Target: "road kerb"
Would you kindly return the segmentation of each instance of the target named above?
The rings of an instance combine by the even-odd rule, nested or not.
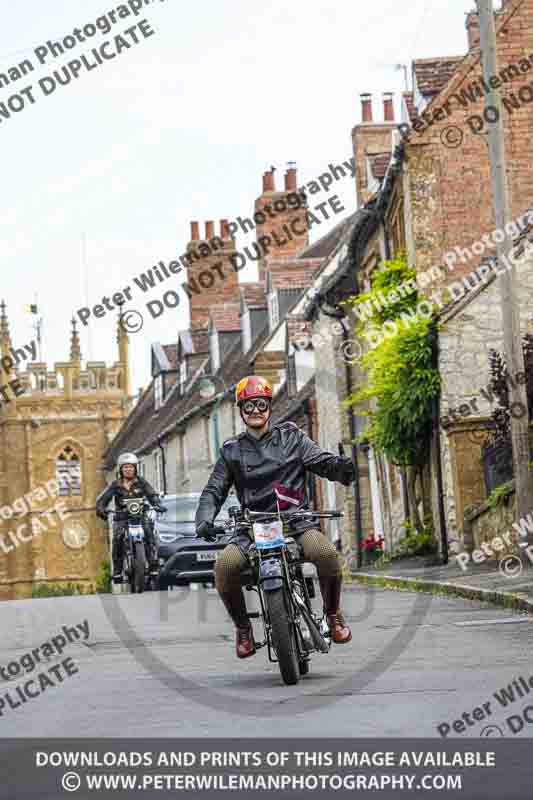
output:
[[[516,594],[492,589],[485,589],[464,584],[407,577],[356,572],[351,576],[354,580],[366,585],[378,586],[398,591],[410,591],[461,597],[466,599],[483,601],[506,608],[527,612],[533,614],[533,600],[527,599]]]

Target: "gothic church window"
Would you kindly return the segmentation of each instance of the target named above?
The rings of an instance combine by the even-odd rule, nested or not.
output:
[[[81,463],[79,457],[69,444],[67,445],[56,460],[56,478],[59,484],[59,496],[81,496]]]

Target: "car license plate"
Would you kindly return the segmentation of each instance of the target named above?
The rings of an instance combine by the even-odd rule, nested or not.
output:
[[[217,551],[209,551],[207,552],[196,552],[196,561],[215,561],[217,557]]]
[[[267,523],[253,523],[253,530],[255,543],[258,550],[262,550],[279,547],[284,544],[283,525],[282,521],[277,520]]]

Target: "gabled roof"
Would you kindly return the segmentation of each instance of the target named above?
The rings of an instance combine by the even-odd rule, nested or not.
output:
[[[176,370],[178,365],[177,362],[177,356],[178,348],[177,344],[162,345],[163,350],[166,356],[171,370]]]
[[[192,330],[188,329],[179,331],[178,336],[178,340],[181,344],[184,355],[208,353],[209,349],[209,344],[207,328],[197,329]]]
[[[423,97],[428,98],[432,98],[436,95],[446,86],[459,64],[464,60],[464,56],[456,56],[454,57],[445,57],[421,59],[417,59],[413,61],[413,72],[418,90]]]
[[[308,286],[312,282],[313,276],[318,269],[318,265],[311,268],[300,268],[298,264],[291,268],[288,266],[283,270],[276,270],[275,272],[267,271],[267,290],[280,289],[302,289]]]

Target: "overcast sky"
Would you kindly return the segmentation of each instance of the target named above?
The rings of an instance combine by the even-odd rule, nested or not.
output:
[[[33,51],[50,40],[57,41],[121,5],[113,0],[22,0],[3,9],[0,37],[0,74],[29,57],[36,70],[0,90],[0,104],[32,84],[35,102],[6,120],[0,116],[2,204],[1,215],[2,276],[0,294],[7,302],[13,345],[21,347],[35,336],[23,307],[37,296],[44,318],[44,359],[51,365],[68,357],[70,317],[87,302],[81,239],[85,233],[89,306],[133,283],[133,278],[160,260],[168,261],[181,254],[189,240],[189,220],[218,220],[252,213],[264,170],[275,165],[280,184],[288,160],[297,162],[299,186],[322,172],[330,162],[351,158],[351,129],[360,119],[360,92],[376,93],[374,118],[381,118],[381,91],[402,92],[405,78],[393,65],[416,58],[466,53],[465,13],[473,7],[473,0],[383,0],[374,4],[342,0],[245,1],[241,0],[154,1],[138,16],[121,19],[113,28],[40,65]],[[187,327],[187,306],[181,289],[182,305],[153,321],[144,306],[183,281],[180,274],[142,298],[138,290],[129,306],[145,314],[144,330],[130,337],[134,391],[148,382],[150,343],[173,343],[179,328]],[[45,97],[37,81],[144,18],[156,34],[145,39],[137,27],[139,43],[89,72],[82,68],[78,79]],[[82,331],[83,359],[116,361],[116,313],[110,312]],[[355,209],[354,184],[346,179],[335,187],[349,214]],[[313,240],[327,231],[327,223],[314,228]],[[252,269],[240,273],[247,281],[256,278]]]

